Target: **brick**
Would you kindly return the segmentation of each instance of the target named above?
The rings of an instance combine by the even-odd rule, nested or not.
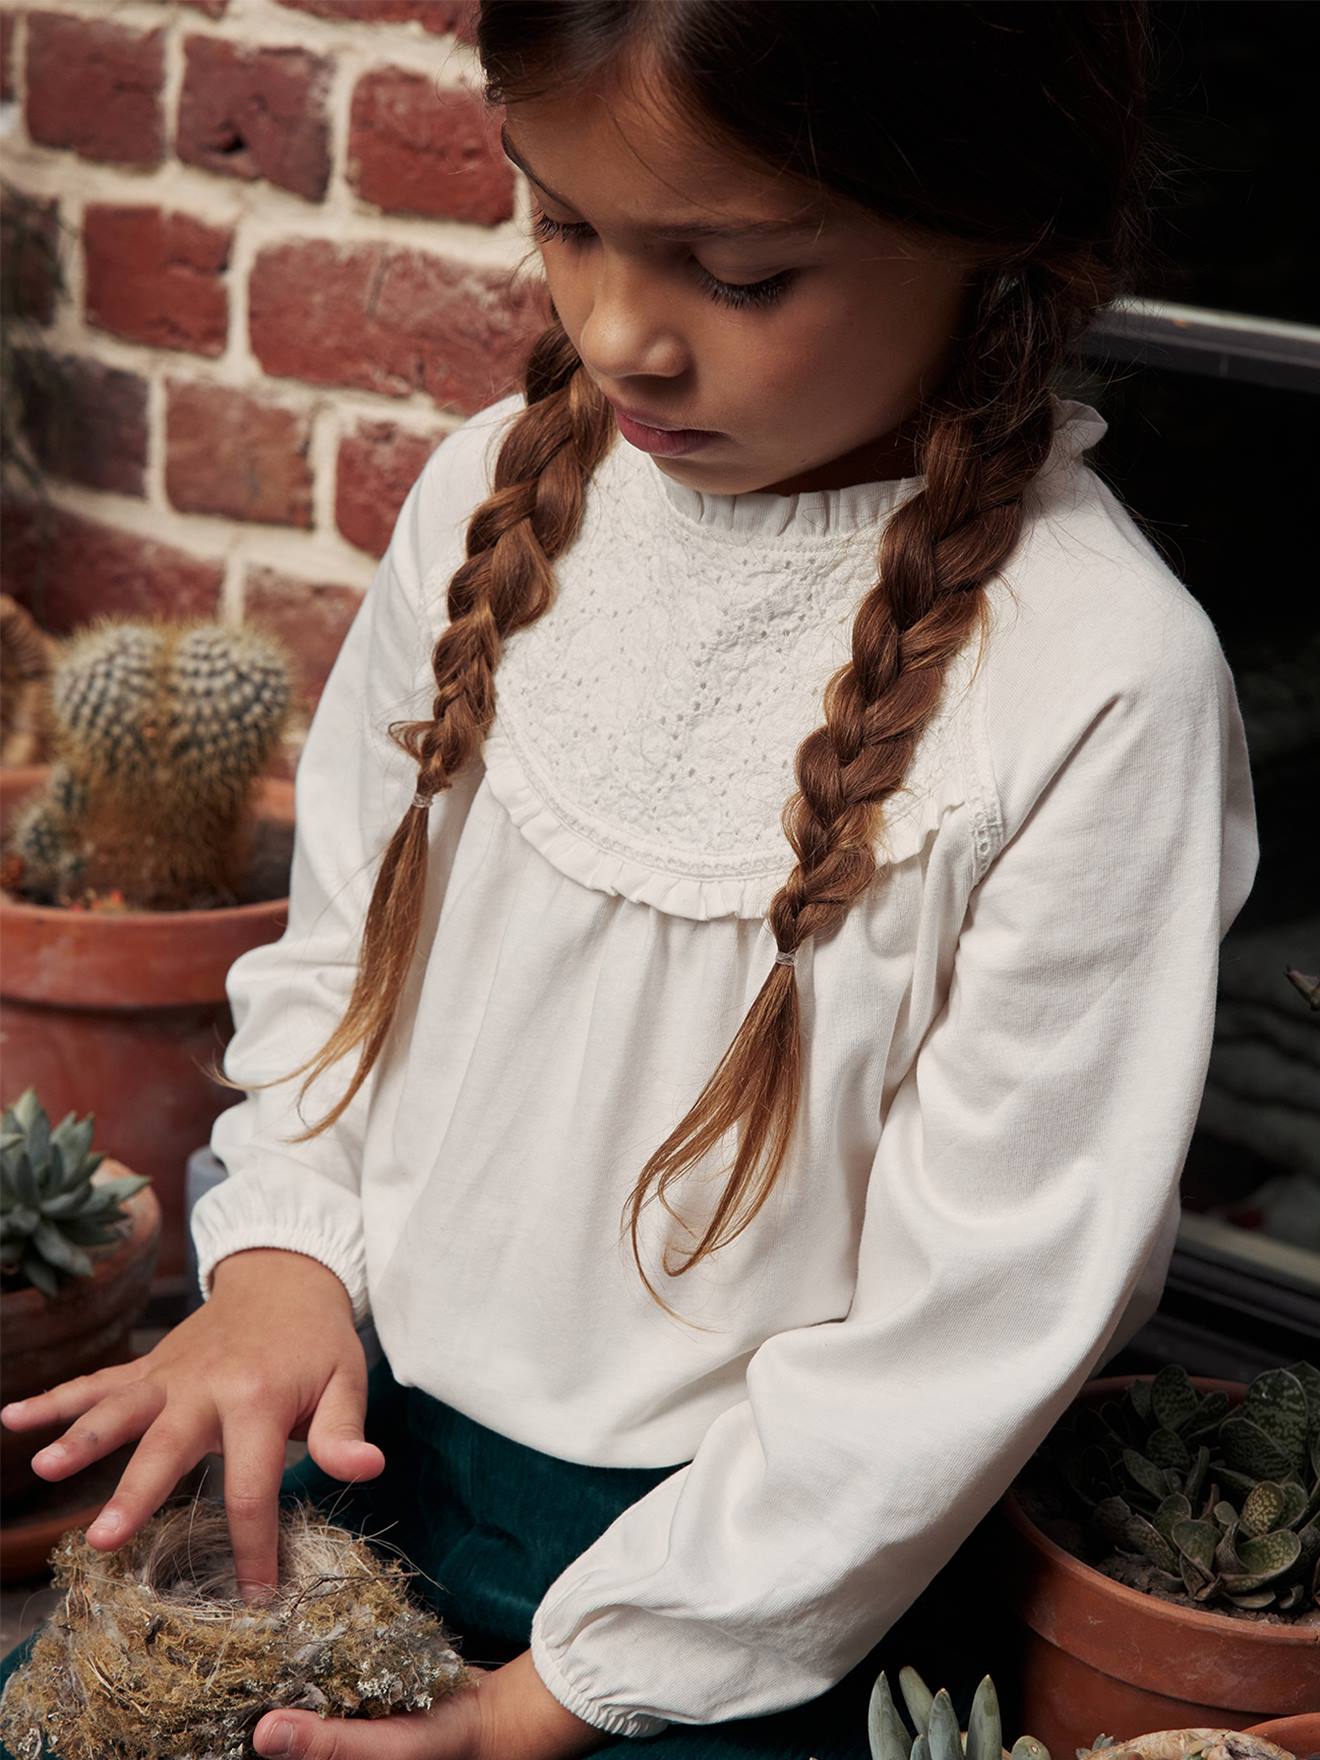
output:
[[[514,181],[510,165],[492,141],[487,108],[476,94],[465,90],[437,91],[431,78],[393,66],[368,71],[355,85],[350,115],[347,173],[349,183],[359,196],[385,210],[494,226],[513,215]]]
[[[228,294],[224,279],[233,239],[233,229],[213,226],[154,206],[88,205],[84,212],[85,294],[87,323],[133,341],[215,357],[224,351],[228,328]]]
[[[111,367],[90,357],[50,354],[44,350],[16,349],[14,386],[22,412],[22,425],[36,459],[46,474],[91,487],[144,498],[148,440],[148,382],[136,373]]]
[[[31,140],[52,147],[71,149],[86,159],[143,168],[159,166],[165,157],[162,94],[164,71],[164,30],[142,32],[109,21],[34,11],[28,13],[26,123]]]
[[[13,281],[14,318],[45,325],[52,323],[59,294],[63,287],[62,255],[63,239],[57,198],[43,199],[6,184],[0,191],[0,254]]]
[[[14,14],[7,11],[0,14],[0,101],[13,101],[16,97],[13,62]]]
[[[5,542],[0,551],[0,586],[27,607],[43,628],[56,635],[65,635],[102,611],[127,616],[213,616],[217,614],[224,566],[99,521],[84,518],[50,502],[43,506],[9,497],[3,511]]]
[[[330,240],[296,240],[259,251],[250,275],[248,297],[250,343],[265,372],[317,384],[358,388],[398,398],[423,390],[439,406],[473,414],[519,386],[531,342],[550,321],[549,295],[542,280],[515,281],[508,270],[488,271],[410,248],[371,244],[340,245]]]
[[[361,422],[341,440],[337,454],[335,516],[337,529],[347,541],[379,558],[388,546],[402,502],[444,434],[440,432],[428,437],[407,431],[390,422]]]
[[[477,10],[474,0],[278,0],[282,6],[338,21],[361,21],[375,24],[420,23],[428,32],[438,35],[454,34],[467,43],[474,44]]]
[[[185,67],[175,144],[178,159],[214,173],[251,181],[264,180],[313,202],[323,199],[330,175],[330,141],[326,99],[333,71],[331,61],[297,48],[255,48],[194,34],[185,40]]]
[[[287,646],[295,662],[297,696],[301,705],[309,710],[319,698],[335,658],[362,599],[362,590],[348,585],[311,582],[295,578],[268,567],[249,565],[245,573],[245,621],[268,631]]]
[[[307,413],[285,408],[231,387],[170,378],[166,385],[165,488],[170,503],[180,511],[197,512],[238,520],[310,528],[312,524],[313,475],[309,457],[310,423]]]

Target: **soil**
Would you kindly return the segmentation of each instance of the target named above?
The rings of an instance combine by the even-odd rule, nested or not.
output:
[[[1038,1528],[1065,1551],[1111,1579],[1140,1592],[1194,1611],[1209,1611],[1239,1620],[1300,1628],[1320,1627],[1320,1608],[1314,1605],[1292,1616],[1267,1609],[1240,1608],[1224,1598],[1208,1605],[1196,1602],[1184,1592],[1172,1590],[1153,1580],[1156,1568],[1151,1561],[1117,1552],[1100,1553],[1079,1521],[1057,1513],[1041,1494],[1024,1484],[1017,1484],[1012,1489],[1024,1512]]]

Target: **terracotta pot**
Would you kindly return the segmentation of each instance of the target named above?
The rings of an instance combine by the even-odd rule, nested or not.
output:
[[[92,1277],[63,1279],[59,1295],[51,1299],[31,1286],[6,1291],[0,1298],[0,1404],[27,1398],[66,1380],[131,1358],[131,1333],[147,1302],[161,1235],[161,1206],[149,1185],[124,1202],[133,1225],[119,1241],[89,1250],[94,1269]],[[59,1423],[36,1430],[15,1431],[0,1426],[0,1493],[6,1523],[19,1514],[20,1506],[51,1487],[32,1470],[30,1457],[61,1434],[68,1424]],[[94,1185],[133,1174],[136,1170],[107,1157],[92,1176]]]
[[[1320,1709],[1295,1716],[1278,1718],[1252,1726],[1248,1733],[1267,1738],[1293,1753],[1301,1760],[1306,1756],[1320,1753]]]
[[[5,1104],[33,1085],[55,1121],[71,1110],[95,1115],[97,1144],[152,1180],[163,1214],[159,1273],[181,1277],[186,1268],[185,1183],[187,1156],[209,1137],[215,1117],[242,1097],[204,1074],[205,1063],[219,1060],[233,1029],[224,982],[234,960],[251,948],[278,939],[287,923],[287,862],[294,821],[294,786],[289,780],[263,779],[255,820],[254,853],[271,857],[285,895],[214,910],[102,913],[33,905],[0,893],[0,929],[5,958],[0,982]],[[0,827],[26,793],[45,782],[48,766],[0,769]]]
[[[1012,1652],[1013,1680],[1020,1693],[1021,1725],[1057,1753],[1091,1745],[1102,1732],[1121,1742],[1154,1729],[1212,1725],[1242,1731],[1268,1717],[1311,1711],[1320,1699],[1320,1627],[1245,1620],[1164,1600],[1116,1582],[1057,1545],[1033,1523],[1010,1490],[981,1525],[993,1580],[1020,1623]],[[1092,1404],[1119,1397],[1131,1382],[1153,1376],[1100,1377],[1086,1384],[1078,1398]],[[1246,1395],[1245,1383],[1192,1376],[1200,1392],[1223,1389],[1233,1407]]]

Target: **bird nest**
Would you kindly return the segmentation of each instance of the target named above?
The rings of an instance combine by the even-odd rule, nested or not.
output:
[[[361,1537],[326,1520],[314,1506],[302,1502],[281,1509],[277,1591],[264,1604],[243,1601],[236,1581],[227,1515],[221,1501],[209,1499],[167,1505],[117,1551],[97,1552],[73,1529],[52,1552],[55,1585],[65,1596],[0,1698],[0,1737],[19,1760],[40,1760],[44,1741],[64,1760],[251,1760],[251,1733],[264,1713],[279,1708],[312,1709],[325,1716],[373,1718],[426,1707],[478,1680],[453,1648],[443,1621],[411,1599],[407,1584],[415,1572],[372,1551]]]

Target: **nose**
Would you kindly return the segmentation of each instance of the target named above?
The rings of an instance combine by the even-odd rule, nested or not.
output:
[[[690,356],[675,309],[672,292],[642,264],[631,265],[603,250],[596,251],[596,262],[586,272],[589,276],[585,305],[586,315],[578,338],[578,352],[598,382],[620,383],[632,377],[675,379],[688,369]]]

